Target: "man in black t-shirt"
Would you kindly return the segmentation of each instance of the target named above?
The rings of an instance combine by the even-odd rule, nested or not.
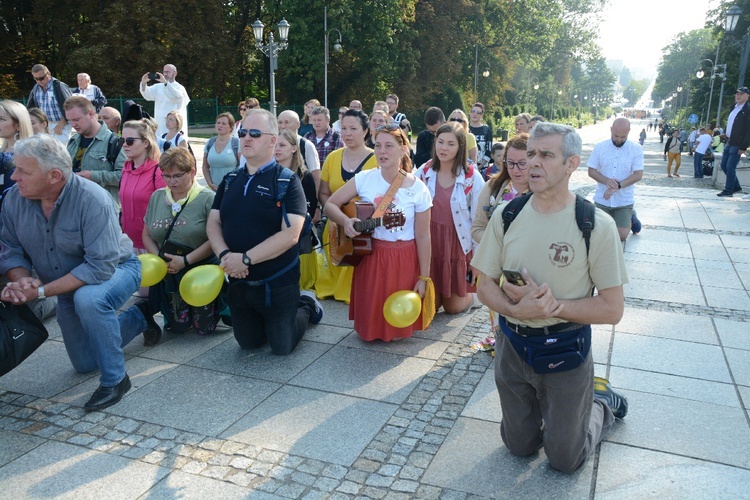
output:
[[[469,131],[476,136],[478,152],[478,161],[482,169],[486,168],[491,158],[491,153],[493,137],[491,128],[487,125],[482,123],[484,112],[484,106],[481,102],[477,102],[472,107],[470,113],[470,118]]]
[[[437,107],[429,107],[425,113],[424,118],[427,129],[419,133],[417,137],[416,150],[413,162],[415,167],[418,168],[427,161],[431,159],[435,132],[444,124],[446,120],[443,111]]]
[[[228,298],[235,336],[242,350],[257,348],[268,342],[274,354],[290,354],[301,339],[309,322],[318,323],[322,317],[322,307],[312,292],[300,292],[299,283],[300,278],[298,240],[304,224],[307,205],[301,183],[296,175],[289,178],[285,196],[277,201],[280,185],[280,174],[283,169],[273,158],[278,132],[277,119],[266,110],[254,109],[248,111],[239,130],[241,153],[246,159],[246,167],[235,175],[229,173],[219,185],[209,217],[206,230],[213,249],[230,279]]]

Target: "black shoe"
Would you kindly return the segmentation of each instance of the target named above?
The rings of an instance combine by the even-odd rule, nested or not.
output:
[[[144,300],[137,303],[136,304],[146,320],[147,326],[146,330],[143,332],[144,342],[144,346],[148,347],[151,346],[156,346],[160,341],[162,334],[162,330],[153,318],[153,313],[151,310],[150,304],[148,300]]]
[[[739,187],[732,190],[733,193],[741,192],[743,188]]]
[[[733,193],[724,190],[717,194],[718,197],[733,197]]]
[[[120,401],[125,394],[131,389],[131,384],[127,373],[120,383],[112,387],[105,387],[100,385],[83,408],[87,411],[95,411],[104,409],[115,404]]]

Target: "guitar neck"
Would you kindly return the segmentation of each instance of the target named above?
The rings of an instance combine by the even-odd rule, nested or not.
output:
[[[353,226],[356,231],[362,233],[370,233],[374,231],[374,229],[382,225],[382,218],[378,218],[374,219],[371,218],[361,221],[354,222]]]

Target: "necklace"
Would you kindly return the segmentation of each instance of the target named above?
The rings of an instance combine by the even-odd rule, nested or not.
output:
[[[368,153],[366,149],[364,155],[359,155],[355,160],[357,161],[352,161],[348,154],[349,150],[345,148],[342,155],[342,166],[347,172],[351,173],[355,172]]]

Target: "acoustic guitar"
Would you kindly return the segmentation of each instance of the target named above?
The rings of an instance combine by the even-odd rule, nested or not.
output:
[[[330,223],[329,240],[331,259],[336,266],[356,266],[364,256],[371,254],[372,250],[371,234],[376,228],[381,226],[387,229],[396,230],[405,224],[405,216],[400,212],[386,212],[381,218],[371,218],[376,208],[373,204],[366,202],[350,202],[342,207],[342,211],[350,218],[361,219],[354,223],[354,229],[361,234],[351,239],[346,235],[343,228],[332,221]]]

